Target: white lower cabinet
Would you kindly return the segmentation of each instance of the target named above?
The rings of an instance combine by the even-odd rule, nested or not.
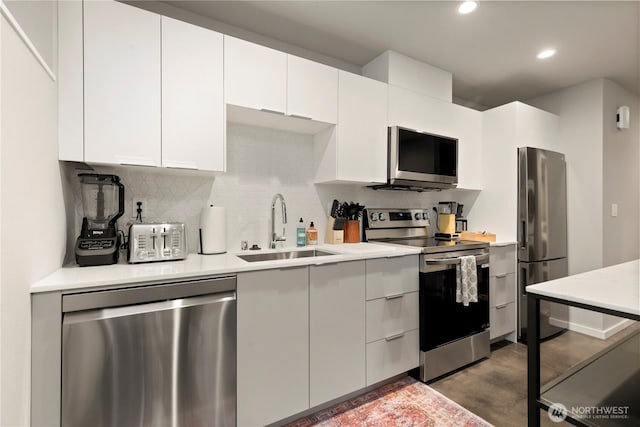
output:
[[[511,244],[502,246],[490,246],[490,339],[494,339],[514,332],[516,327],[516,310],[515,306],[516,286],[516,244]]]
[[[515,303],[510,303],[490,308],[490,340],[511,333],[515,331],[515,316],[516,314]]]
[[[410,255],[399,257],[372,259],[366,261],[367,286],[366,297],[368,300],[402,294],[407,292],[418,291],[419,274],[418,255]]]
[[[383,298],[367,301],[366,310],[366,314],[367,324],[366,329],[367,343],[390,337],[402,332],[412,330],[417,328],[419,324],[419,303],[418,292],[412,292],[392,297],[391,299]]]
[[[309,314],[310,350],[310,406],[312,407],[365,387],[365,261],[354,261],[334,264],[310,266]]]
[[[241,273],[237,274],[237,425],[244,427],[262,426],[273,423],[417,367],[419,351],[418,278],[418,255],[402,257],[333,263]],[[367,301],[365,292],[369,289],[386,289],[391,292]],[[380,288],[383,282],[389,282],[389,286]]]
[[[292,268],[240,273],[237,277],[237,425],[244,427],[262,426],[282,419],[309,408],[309,284],[308,266]]]
[[[371,385],[419,366],[419,287],[418,254],[400,257],[366,260],[366,285],[367,289],[366,322],[366,338],[367,342],[366,353],[367,360],[366,369],[366,384]]]
[[[419,366],[419,331],[415,328],[414,330],[402,333],[371,343],[367,344],[367,385],[371,385]]]

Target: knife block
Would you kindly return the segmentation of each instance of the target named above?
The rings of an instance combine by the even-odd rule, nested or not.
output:
[[[325,236],[325,243],[330,244],[340,244],[344,243],[344,230],[335,230],[333,229],[335,221],[335,218],[331,217],[328,217],[327,226]]]

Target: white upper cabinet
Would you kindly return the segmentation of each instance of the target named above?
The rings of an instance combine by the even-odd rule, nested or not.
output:
[[[160,134],[161,130],[161,38],[160,33],[161,19],[159,15],[118,2],[91,1],[84,3],[84,130],[85,161],[93,163],[127,164],[151,166],[161,166]]]
[[[279,51],[225,35],[224,40],[224,86],[226,103],[248,108],[285,114],[286,110],[287,70],[287,54]]]
[[[287,114],[296,117],[300,117],[333,124],[337,123],[338,107],[338,70],[334,68],[292,55],[288,55],[287,102]]]
[[[458,139],[458,188],[471,189],[482,189],[482,113],[472,109],[430,97],[405,89],[394,86],[389,86],[389,126],[400,126],[412,129]]]
[[[315,182],[354,182],[366,184],[386,182],[387,166],[387,84],[351,73],[339,71],[338,100],[338,122],[337,127],[325,130],[314,137],[314,152],[316,172]]]
[[[58,73],[57,77],[58,85],[58,131],[59,159],[62,160],[84,162],[84,141],[83,126],[84,116],[83,93],[83,4],[79,1],[64,1],[58,3]]]
[[[387,84],[351,73],[340,71],[339,76],[338,130],[337,141],[338,150],[337,163],[338,176],[340,180],[368,183],[386,183],[387,168]]]
[[[225,123],[223,85],[223,37],[220,33],[162,16],[162,167],[193,169],[212,171],[225,171]]]

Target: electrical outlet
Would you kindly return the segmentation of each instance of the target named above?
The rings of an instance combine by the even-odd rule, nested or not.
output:
[[[611,206],[611,216],[613,217],[617,217],[618,215],[618,204],[614,203]]]
[[[142,222],[144,218],[148,217],[147,203],[146,199],[138,197],[134,197],[132,201],[132,215],[136,220],[138,222]],[[140,212],[138,211],[140,208]]]

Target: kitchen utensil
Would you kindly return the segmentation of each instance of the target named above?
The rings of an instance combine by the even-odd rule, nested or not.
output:
[[[338,209],[340,205],[338,201],[334,199],[332,203],[332,206],[330,212],[330,217],[335,218],[336,218],[338,210]]]
[[[134,223],[129,228],[128,262],[133,263],[177,260],[186,259],[188,252],[186,238],[186,232],[184,223],[150,223],[144,224]]]
[[[344,202],[342,206],[343,207],[344,215],[348,220],[358,220],[360,217],[365,206],[358,203],[352,202],[348,203]]]
[[[120,240],[117,228],[117,219],[121,217],[124,212],[124,186],[117,175],[91,174],[78,174],[80,181],[84,216],[80,235],[76,241],[75,252],[76,262],[81,266],[88,266],[105,265],[117,263],[119,254]]]
[[[200,219],[199,238],[199,252],[204,255],[220,254],[226,252],[226,212],[224,207],[216,206],[210,201],[201,211]]]

